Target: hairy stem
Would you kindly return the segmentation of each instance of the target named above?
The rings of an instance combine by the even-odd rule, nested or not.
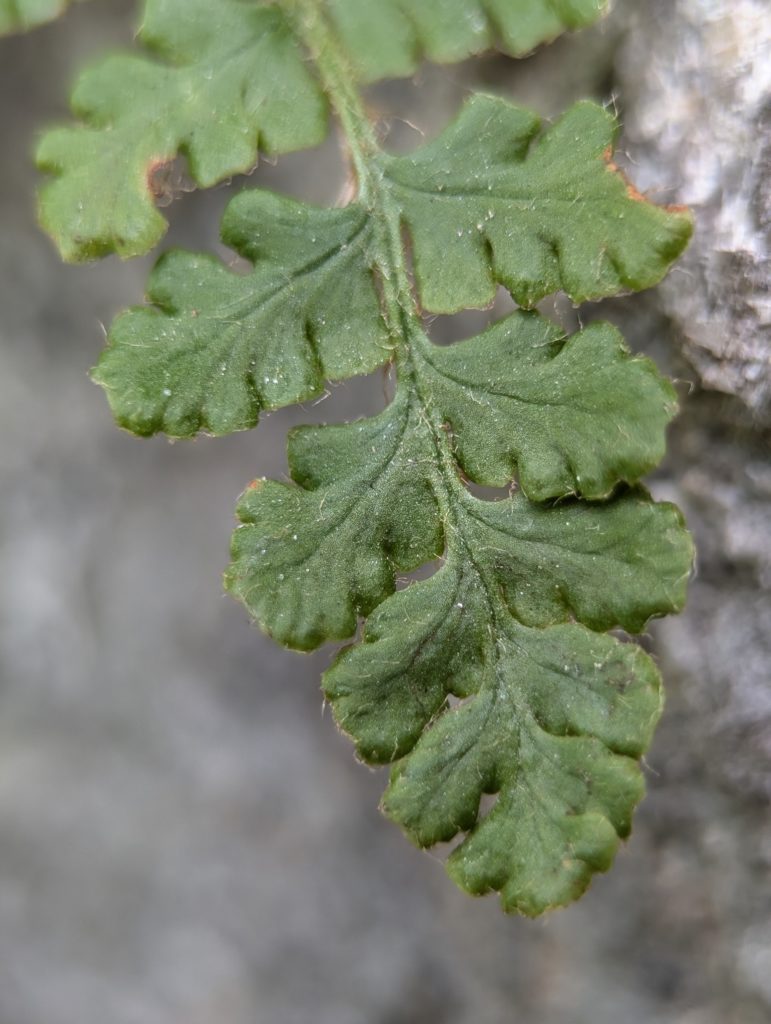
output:
[[[375,225],[374,264],[382,283],[383,312],[391,335],[396,342],[395,358],[398,381],[408,389],[412,401],[418,402],[420,416],[431,432],[437,463],[434,478],[434,491],[445,527],[447,556],[461,552],[474,567],[486,592],[492,621],[498,620],[500,601],[495,599],[497,588],[476,560],[464,534],[457,498],[469,496],[459,476],[447,429],[425,393],[412,350],[426,345],[423,326],[410,277],[402,238],[400,211],[384,183],[381,159],[382,151],[372,122],[365,110],[352,67],[325,15],[318,0],[289,0],[294,15],[296,30],[315,62],[325,91],[340,122],[357,181],[359,201],[367,208]]]

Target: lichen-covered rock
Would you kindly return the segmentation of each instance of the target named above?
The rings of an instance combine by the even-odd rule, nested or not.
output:
[[[690,251],[661,290],[662,303],[682,333],[684,351],[705,387],[738,396],[756,417],[771,420],[771,80],[771,18],[767,0],[655,0],[633,9],[629,34],[617,62],[626,133],[638,183],[660,186],[663,181],[672,183],[669,201],[693,206],[698,226]]]

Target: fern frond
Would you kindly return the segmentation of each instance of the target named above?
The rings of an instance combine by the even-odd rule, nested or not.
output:
[[[500,283],[523,308],[560,289],[579,302],[652,286],[689,241],[690,216],[646,202],[610,162],[617,124],[603,108],[582,102],[545,129],[534,114],[489,96],[474,96],[439,138],[406,157],[385,154],[362,107],[357,83],[411,72],[420,56],[455,61],[494,44],[514,54],[599,15],[602,0],[292,0],[265,5],[238,0],[149,0],[141,38],[149,56],[112,58],[85,76],[74,99],[85,124],[56,131],[41,144],[40,164],[58,176],[43,190],[42,217],[68,258],[146,251],[165,226],[153,203],[148,169],[184,151],[199,185],[249,167],[260,145],[274,153],[309,145],[322,138],[328,104],[341,122],[357,183],[356,195],[344,209],[320,209],[254,189],[235,198],[224,216],[222,239],[253,265],[239,275],[210,255],[173,252],[162,257],[150,278],[147,304],[117,318],[96,372],[120,424],[141,435],[163,431],[174,438],[247,429],[267,410],[304,400],[336,381],[394,363],[396,392],[382,413],[353,423],[295,429],[289,439],[290,482],[255,479],[240,500],[227,586],[277,642],[303,651],[363,634],[340,654],[324,678],[324,692],[363,760],[394,766],[382,807],[420,847],[464,835],[448,861],[449,874],[468,892],[500,891],[504,909],[534,915],[572,900],[610,863],[644,788],[638,765],[661,710],[661,679],[648,655],[606,633],[616,627],[638,633],[650,618],[682,608],[693,549],[677,508],[654,502],[638,481],[660,461],[677,398],[649,360],[631,356],[616,328],[598,322],[571,336],[537,313],[521,308],[475,337],[443,348],[429,340],[424,314],[488,305]],[[436,574],[397,592],[396,577],[439,558]],[[484,502],[469,492],[468,481],[511,488],[505,501]],[[498,794],[492,808],[484,809],[483,794]],[[415,257],[413,281],[404,239]]]

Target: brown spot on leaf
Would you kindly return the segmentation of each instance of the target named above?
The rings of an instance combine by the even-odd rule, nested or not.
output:
[[[641,193],[629,179],[624,171],[613,161],[613,149],[609,145],[603,152],[603,158],[606,163],[608,170],[621,178],[625,185],[628,198],[634,201],[657,206],[658,204],[653,203],[645,194]],[[682,205],[662,205],[659,208],[673,214],[690,214],[689,207]]]
[[[182,157],[170,158],[157,157],[152,159],[148,165],[146,173],[146,180],[148,189],[152,194],[158,206],[163,207],[170,205],[181,193],[193,191],[195,186],[187,174],[185,162]]]
[[[609,171],[621,178],[625,185],[628,198],[638,202],[650,202],[645,195],[640,192],[636,187],[628,178],[624,171],[612,160],[612,152],[608,146],[603,155]]]
[[[157,199],[164,192],[164,181],[170,162],[169,160],[161,158],[154,158],[148,165],[146,172],[146,179],[148,188]]]

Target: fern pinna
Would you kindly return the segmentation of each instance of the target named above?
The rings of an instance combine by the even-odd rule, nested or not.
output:
[[[151,188],[153,170],[184,153],[193,179],[203,188],[254,165],[258,148],[273,155],[312,146],[325,135],[330,107],[341,126],[357,187],[344,208],[321,209],[254,188],[234,197],[224,217],[222,239],[252,265],[250,273],[236,274],[211,254],[173,251],[162,256],[149,279],[149,304],[118,316],[95,374],[120,424],[139,435],[223,434],[256,426],[260,412],[309,399],[333,381],[394,364],[396,392],[382,413],[353,423],[296,429],[288,439],[292,483],[255,479],[240,500],[227,587],[277,642],[303,651],[355,637],[324,675],[323,691],[365,762],[393,765],[382,807],[421,848],[460,837],[446,863],[453,880],[473,894],[499,890],[504,909],[533,916],[580,896],[595,871],[607,870],[644,789],[639,764],[661,711],[661,679],[642,649],[607,634],[616,626],[633,633],[682,605],[693,552],[677,508],[653,501],[637,481],[660,461],[676,395],[649,360],[631,356],[616,328],[599,322],[570,337],[531,307],[561,289],[576,303],[655,285],[686,244],[692,228],[688,212],[650,205],[622,178],[610,160],[617,123],[601,106],[579,102],[553,124],[496,97],[474,94],[442,135],[406,157],[385,153],[361,102],[360,85],[388,76],[410,75],[421,58],[453,62],[493,46],[515,56],[601,15],[602,0],[147,0],[136,52],[112,56],[83,75],[72,98],[78,123],[49,131],[39,147],[38,165],[51,176],[41,193],[40,218],[67,260],[145,253],[166,229]],[[440,348],[426,334],[425,315],[488,306],[502,284],[520,307],[475,338]],[[394,577],[440,557],[438,572],[397,592]],[[483,501],[467,483],[511,487],[506,500]]]

